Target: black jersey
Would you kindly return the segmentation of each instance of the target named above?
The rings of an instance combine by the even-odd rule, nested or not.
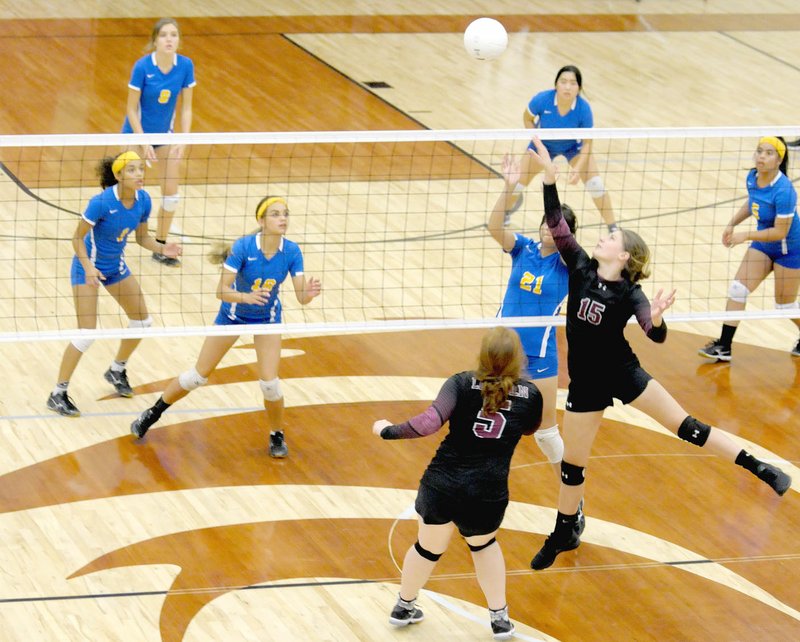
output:
[[[599,372],[610,371],[639,362],[623,333],[629,319],[634,315],[648,337],[657,342],[664,342],[667,333],[665,321],[658,327],[653,327],[649,301],[639,285],[624,278],[618,281],[606,281],[597,275],[598,264],[577,242],[562,217],[556,185],[544,185],[544,199],[546,219],[558,249],[569,270],[569,287],[566,330],[568,345],[568,371],[571,379],[596,378]]]
[[[504,407],[494,414],[488,415],[482,411],[483,402],[480,385],[476,380],[473,372],[467,371],[452,376],[445,382],[435,404],[439,407],[453,408],[448,416],[442,416],[443,421],[449,420],[449,430],[420,481],[436,489],[449,494],[499,500],[508,498],[508,478],[511,458],[522,435],[537,429],[541,421],[542,395],[533,383],[521,379],[517,381]]]

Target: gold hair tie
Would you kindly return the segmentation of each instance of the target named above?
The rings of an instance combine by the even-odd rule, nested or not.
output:
[[[774,147],[780,156],[781,162],[784,158],[786,153],[786,147],[784,143],[778,138],[774,136],[765,136],[759,139],[759,145],[763,143],[768,144]]]
[[[270,197],[263,202],[258,208],[256,214],[256,219],[259,220],[264,216],[268,208],[273,204],[277,203],[281,203],[287,206],[286,200],[282,197]]]
[[[122,171],[129,162],[141,160],[140,156],[134,151],[128,151],[120,154],[112,163],[112,173],[116,175]]]

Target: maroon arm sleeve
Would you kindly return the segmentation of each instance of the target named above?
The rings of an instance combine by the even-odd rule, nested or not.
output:
[[[450,417],[455,407],[457,398],[457,386],[455,378],[451,377],[443,385],[437,397],[425,411],[401,424],[386,426],[379,435],[384,439],[403,439],[423,437],[434,433],[439,430]]]
[[[558,250],[569,270],[573,269],[581,255],[585,253],[576,240],[562,214],[560,202],[556,185],[543,184],[544,205],[546,221]]]
[[[650,302],[642,291],[638,287],[634,292],[634,313],[640,326],[649,338],[656,343],[662,343],[666,340],[667,332],[667,325],[663,318],[660,326],[654,326],[652,320]]]

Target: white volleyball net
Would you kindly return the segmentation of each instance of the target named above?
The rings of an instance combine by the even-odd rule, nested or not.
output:
[[[187,144],[180,179],[181,200],[170,239],[184,244],[181,268],[162,267],[130,236],[125,258],[143,290],[155,323],[148,336],[242,331],[210,327],[220,306],[215,294],[221,270],[205,258],[214,241],[231,241],[255,230],[255,206],[264,195],[286,196],[290,211],[289,237],[303,250],[306,274],[321,278],[324,293],[307,306],[297,304],[290,280],[281,286],[284,324],[254,328],[254,332],[291,332],[492,325],[507,284],[511,261],[488,234],[485,223],[503,185],[499,170],[505,153],[523,154],[531,133],[523,130],[344,132],[0,137],[0,214],[2,218],[0,340],[75,338],[77,333],[70,273],[73,233],[90,198],[101,190],[93,170],[99,159],[138,142]],[[541,138],[593,138],[593,151],[619,223],[639,232],[652,248],[653,276],[642,284],[649,295],[656,287],[677,288],[679,297],[669,316],[681,320],[724,320],[727,290],[747,245],[723,248],[721,230],[746,198],[745,177],[761,134],[797,138],[800,128],[751,127],[740,129],[697,129],[541,131]],[[589,252],[606,228],[582,184],[567,184],[566,162],[561,158],[560,195],[579,215],[578,239]],[[536,238],[543,211],[539,177],[526,190],[524,205],[512,218],[510,229]],[[142,336],[143,330],[127,330],[127,319],[111,296],[100,292],[97,337]],[[771,277],[749,299],[745,317],[790,316],[792,312],[775,312]],[[154,203],[150,226],[153,231],[161,196],[153,167],[144,181]],[[525,324],[544,324],[550,319],[528,319]],[[795,177],[790,157],[789,178]]]

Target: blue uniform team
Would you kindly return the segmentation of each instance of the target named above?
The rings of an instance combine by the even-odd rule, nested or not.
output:
[[[156,62],[156,53],[154,52],[139,59],[133,67],[129,87],[140,92],[140,119],[143,131],[147,133],[172,133],[177,100],[181,91],[186,88],[192,88],[196,85],[193,62],[190,58],[176,53],[173,66],[168,73],[163,73]],[[122,127],[122,133],[134,133],[127,116]]]
[[[269,300],[263,305],[256,305],[223,301],[214,324],[223,325],[269,323],[281,323],[281,303],[278,295],[280,286],[289,274],[293,277],[304,274],[302,254],[298,244],[285,238],[281,238],[277,253],[268,259],[261,250],[261,235],[257,233],[238,239],[233,245],[223,265],[224,269],[234,272],[236,276],[233,287],[237,292],[246,292],[260,289],[269,291]]]
[[[514,247],[509,253],[512,259],[512,268],[502,305],[498,317],[523,317],[554,316],[558,314],[568,291],[568,272],[559,254],[555,252],[547,256],[541,256],[542,243],[516,233]],[[558,372],[558,357],[555,328],[551,326],[541,327],[524,327],[516,328],[528,360],[528,375],[533,379],[541,379],[556,376]]]
[[[84,238],[87,255],[93,264],[105,277],[103,284],[107,286],[121,281],[130,275],[130,270],[125,262],[124,253],[128,237],[139,225],[148,221],[151,211],[151,198],[145,190],[136,190],[133,207],[127,209],[119,199],[118,185],[109,187],[91,199],[83,215],[83,219],[92,226],[90,231]],[[73,256],[71,268],[71,282],[73,286],[86,284],[86,273],[77,256]]]
[[[589,102],[580,95],[577,95],[570,110],[564,116],[560,113],[557,102],[557,92],[554,88],[538,92],[530,101],[527,108],[537,128],[550,129],[568,128],[572,129],[593,127],[593,115]],[[583,146],[583,139],[565,140],[542,140],[543,144],[546,146],[552,157],[563,156],[569,161],[579,154]],[[531,142],[528,149],[534,149]]]
[[[757,222],[757,231],[775,227],[776,220],[791,217],[792,221],[788,234],[784,239],[769,242],[753,241],[751,247],[765,254],[778,265],[789,268],[800,268],[800,224],[798,220],[796,191],[789,178],[780,171],[767,186],[760,188],[757,183],[757,171],[754,167],[748,173],[746,181],[750,211]]]

